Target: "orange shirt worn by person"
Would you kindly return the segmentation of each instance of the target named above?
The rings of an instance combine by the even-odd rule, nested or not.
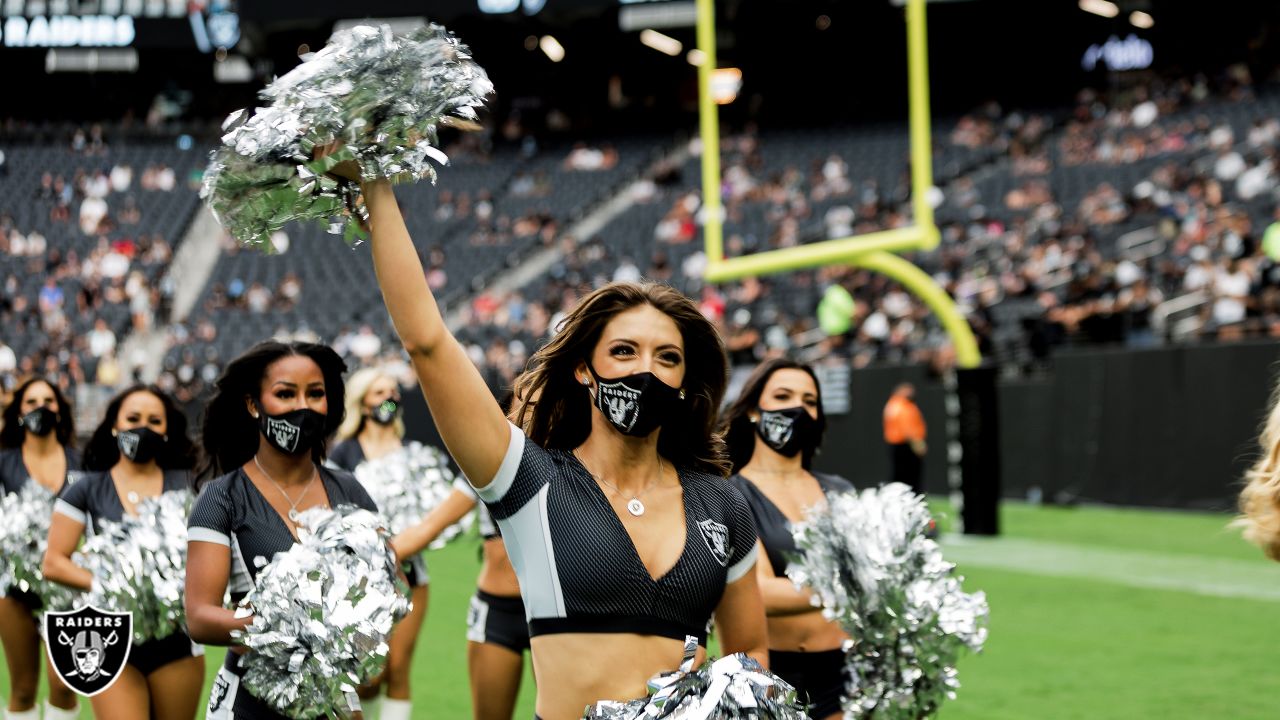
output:
[[[886,443],[895,445],[926,440],[926,427],[921,412],[909,396],[901,394],[895,394],[889,400],[884,409],[884,435]]]

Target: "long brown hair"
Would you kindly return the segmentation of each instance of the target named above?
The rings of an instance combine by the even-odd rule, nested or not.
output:
[[[658,453],[673,463],[726,477],[729,467],[724,441],[715,431],[716,416],[727,386],[728,360],[720,334],[689,299],[666,285],[648,282],[615,282],[593,291],[568,313],[553,339],[531,357],[528,371],[519,377],[513,393],[524,401],[516,420],[531,440],[544,448],[570,450],[584,443],[591,430],[592,403],[587,387],[576,381],[575,372],[581,362],[589,361],[607,323],[622,311],[648,304],[673,319],[682,335],[686,368],[683,386],[685,393],[682,410],[665,419],[658,439]]]
[[[41,376],[33,376],[22,382],[12,395],[12,402],[4,408],[0,421],[0,449],[8,449],[21,447],[25,439],[26,430],[18,423],[22,416],[21,405],[29,388],[38,383],[43,383],[51,389],[58,406],[58,417],[54,431],[58,444],[64,447],[72,447],[74,440],[74,427],[73,410],[68,400],[56,384]]]

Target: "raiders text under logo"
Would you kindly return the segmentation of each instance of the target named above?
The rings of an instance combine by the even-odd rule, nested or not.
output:
[[[727,567],[729,556],[731,550],[728,546],[726,526],[711,519],[699,521],[698,526],[703,539],[711,553],[721,565]]]
[[[764,433],[774,447],[783,447],[788,443],[793,433],[795,423],[793,418],[775,413],[762,413],[760,419]]]
[[[267,418],[267,428],[277,445],[287,453],[291,453],[295,451],[300,432],[300,428],[286,421]]]
[[[600,383],[597,390],[602,394],[603,404],[607,409],[611,420],[615,425],[628,431],[633,427],[638,417],[638,406],[639,392],[621,383]]]
[[[46,612],[44,620],[46,646],[51,663],[61,680],[76,693],[88,697],[99,694],[111,686],[119,676],[128,658],[132,643],[132,614],[107,612],[90,606],[66,612]]]

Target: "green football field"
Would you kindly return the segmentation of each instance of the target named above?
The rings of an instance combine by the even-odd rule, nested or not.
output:
[[[990,637],[985,651],[960,662],[960,695],[939,714],[947,720],[1021,720],[1049,718],[1270,719],[1278,717],[1276,658],[1280,657],[1280,564],[1270,563],[1225,526],[1229,518],[1221,515],[1092,508],[1066,509],[1007,504],[1002,515],[1004,534],[997,540],[946,536],[945,555],[959,563],[968,590],[985,590],[991,606]],[[478,540],[467,539],[429,555],[433,583],[429,615],[415,662],[415,718],[468,718],[470,713],[465,662],[465,608],[478,566]],[[532,718],[533,685],[526,680],[516,718]],[[222,652],[211,648],[206,660],[212,676]]]

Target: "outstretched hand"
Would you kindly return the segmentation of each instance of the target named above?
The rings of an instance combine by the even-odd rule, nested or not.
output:
[[[361,168],[355,160],[350,158],[338,160],[334,155],[345,155],[350,156],[349,152],[340,152],[346,149],[346,144],[339,140],[323,145],[317,145],[313,150],[313,158],[317,160],[330,159],[336,161],[326,169],[327,174],[335,178],[348,180],[359,184],[362,179]]]

